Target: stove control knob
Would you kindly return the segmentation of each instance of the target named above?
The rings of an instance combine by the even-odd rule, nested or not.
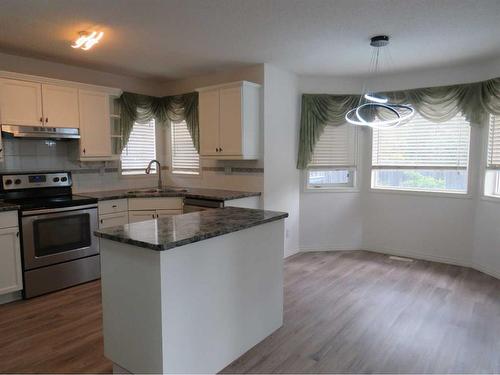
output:
[[[12,184],[12,180],[11,179],[7,179],[5,182],[5,185],[11,185]]]
[[[21,184],[21,180],[19,179],[17,179],[13,182],[17,185]]]
[[[62,182],[66,182],[67,181],[67,177],[62,177],[61,180]]]
[[[54,177],[53,180],[53,182],[57,182],[55,183],[59,182],[60,178],[59,180],[59,177]]]

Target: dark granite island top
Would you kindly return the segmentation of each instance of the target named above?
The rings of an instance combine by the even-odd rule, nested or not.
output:
[[[288,213],[232,207],[215,209],[140,222],[99,230],[94,233],[97,237],[159,251],[167,250],[173,248],[234,232],[269,222],[276,221],[288,217]]]
[[[153,188],[117,190],[109,191],[101,191],[81,193],[79,194],[82,195],[97,198],[99,201],[128,198],[166,197],[179,197],[197,199],[201,199],[219,201],[224,201],[237,199],[256,196],[261,196],[260,192],[237,191],[221,189],[199,188],[177,187],[166,187],[161,191],[157,191]]]

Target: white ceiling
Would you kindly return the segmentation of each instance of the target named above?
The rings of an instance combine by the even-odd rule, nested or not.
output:
[[[0,0],[0,50],[8,52],[145,78],[168,80],[266,62],[275,64],[300,74],[360,76],[368,72],[370,54],[369,37],[384,32],[392,37],[390,46],[391,62],[383,66],[389,71],[399,71],[466,64],[500,56],[500,0],[70,0]],[[71,49],[69,45],[79,31],[98,27],[106,32],[101,44],[87,52]]]

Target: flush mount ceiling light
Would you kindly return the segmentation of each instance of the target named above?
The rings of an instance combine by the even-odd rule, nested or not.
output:
[[[74,42],[71,46],[73,48],[79,48],[83,50],[88,50],[91,48],[100,41],[104,34],[105,33],[101,31],[97,32],[98,31],[88,32],[83,31],[79,33],[79,36]]]
[[[361,126],[366,126],[376,128],[384,128],[401,126],[414,115],[414,110],[411,106],[403,104],[390,104],[388,98],[371,91],[365,86],[362,93],[358,106],[348,112],[345,116],[346,121],[351,124]],[[389,37],[386,35],[379,35],[371,38],[370,43],[373,48],[370,69],[371,73],[378,74],[381,48],[389,44]]]

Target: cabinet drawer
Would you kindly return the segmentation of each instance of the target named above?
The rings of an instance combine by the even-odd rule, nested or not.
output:
[[[174,197],[172,198],[166,197],[168,198],[137,198],[129,199],[129,210],[161,210],[165,209],[178,210],[182,210],[183,203],[183,199]]]
[[[99,228],[101,229],[128,224],[128,212],[118,212],[120,213],[115,213],[100,215],[99,218]]]
[[[6,212],[0,213],[0,228],[5,228],[18,227],[18,212],[16,211],[8,211]]]
[[[102,201],[98,203],[99,213],[99,215],[114,213],[127,211],[128,209],[127,199],[120,199],[116,200],[112,200]]]

